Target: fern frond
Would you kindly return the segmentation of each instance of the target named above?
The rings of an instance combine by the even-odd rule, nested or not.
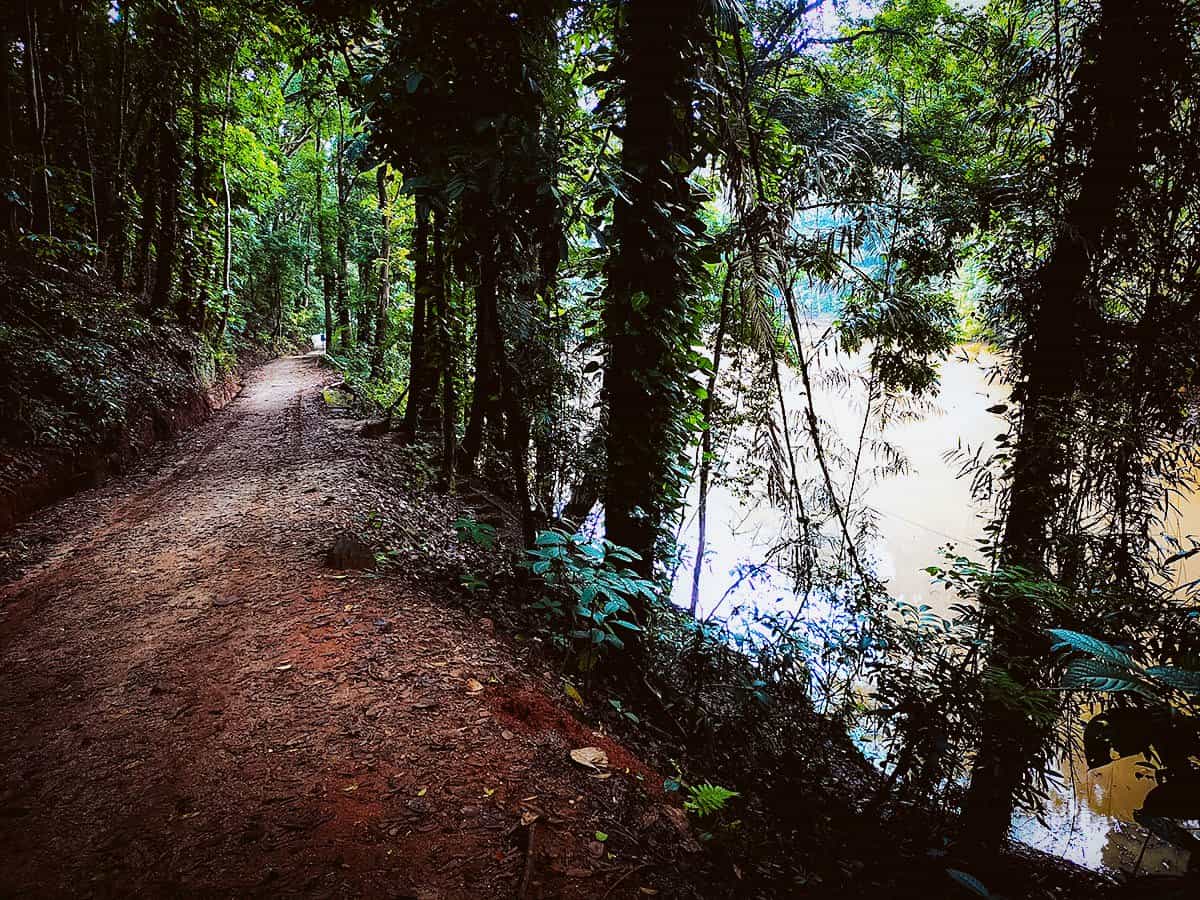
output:
[[[732,791],[720,786],[707,783],[699,785],[693,785],[688,788],[689,797],[684,804],[685,809],[701,817],[705,817],[722,811],[731,798],[738,796],[737,792]]]

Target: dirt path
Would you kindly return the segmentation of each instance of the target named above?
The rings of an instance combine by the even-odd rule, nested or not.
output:
[[[279,360],[255,372],[241,396],[214,419],[163,451],[137,473],[44,511],[19,533],[42,559],[0,589],[0,896],[265,895],[416,897],[615,896],[677,895],[671,860],[691,843],[676,811],[656,795],[655,776],[547,700],[548,684],[522,670],[512,650],[483,623],[436,602],[402,573],[339,575],[321,564],[334,534],[377,500],[405,508],[402,486],[388,487],[387,459],[331,418],[320,393],[329,376],[309,357]],[[571,746],[605,745],[617,759],[610,777],[596,778],[565,761]]]

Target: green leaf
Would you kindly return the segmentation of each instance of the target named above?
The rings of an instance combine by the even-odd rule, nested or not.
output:
[[[604,843],[608,838],[608,834],[604,832],[600,831],[595,831],[595,839],[599,842]]]
[[[707,783],[688,787],[689,796],[684,805],[685,809],[702,817],[711,815],[722,810],[731,798],[738,796],[737,792],[729,790],[721,786]]]
[[[992,896],[986,887],[976,878],[968,873],[948,867],[945,871],[950,878],[977,895],[982,897],[989,898]]]
[[[1200,672],[1169,666],[1162,666],[1145,669],[1147,675],[1170,688],[1190,694],[1200,694]]]
[[[1063,629],[1050,629],[1049,633],[1056,638],[1057,642],[1052,649],[1057,649],[1068,647],[1131,669],[1136,669],[1137,665],[1130,655],[1100,640],[1081,633]]]
[[[1130,691],[1146,694],[1150,693],[1149,687],[1125,667],[1095,659],[1075,659],[1068,664],[1061,682],[1063,687],[1074,690],[1084,690],[1104,692],[1121,692]]]

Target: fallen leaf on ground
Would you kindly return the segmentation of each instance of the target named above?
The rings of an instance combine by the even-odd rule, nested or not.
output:
[[[608,758],[605,751],[597,747],[584,747],[570,751],[570,756],[573,761],[582,766],[595,770],[599,767],[608,765]]]
[[[467,688],[469,693],[477,693],[484,690],[484,685],[474,678],[469,678],[467,681]]]

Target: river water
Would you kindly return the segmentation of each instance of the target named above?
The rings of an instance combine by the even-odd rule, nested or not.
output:
[[[987,408],[1006,399],[1008,389],[988,376],[996,360],[980,348],[962,347],[940,367],[940,387],[932,408],[919,418],[890,425],[883,436],[901,449],[908,463],[906,473],[860,483],[858,496],[876,512],[878,539],[869,552],[878,575],[886,580],[890,596],[928,605],[942,615],[958,598],[931,583],[925,567],[943,562],[942,549],[949,542],[970,556],[988,513],[972,497],[969,483],[945,455],[962,445],[989,450],[1004,426]],[[1040,817],[1019,814],[1012,834],[1022,842],[1094,869],[1132,870],[1146,839],[1146,831],[1134,823],[1132,815],[1154,784],[1153,779],[1136,777],[1136,759],[1125,759],[1090,773],[1079,759],[1062,763],[1064,787],[1054,795]],[[738,566],[759,562],[780,533],[781,513],[762,498],[746,498],[719,484],[710,489],[706,552],[697,614],[703,617],[715,609],[722,617],[736,604],[790,604],[790,587],[782,575],[768,575],[726,596]],[[851,446],[856,442],[866,389],[817,390],[817,411]],[[689,606],[697,526],[695,485],[680,536],[684,561],[676,579],[673,600],[683,607]],[[1141,860],[1140,871],[1162,874],[1184,871],[1187,856],[1151,836]],[[1163,525],[1175,537],[1200,534],[1200,499],[1193,497],[1181,504],[1179,515]],[[788,412],[802,409],[803,391],[794,379],[784,382]],[[863,370],[862,358],[840,361],[851,373]],[[1181,578],[1200,578],[1200,564],[1193,557],[1191,571],[1180,572]]]

